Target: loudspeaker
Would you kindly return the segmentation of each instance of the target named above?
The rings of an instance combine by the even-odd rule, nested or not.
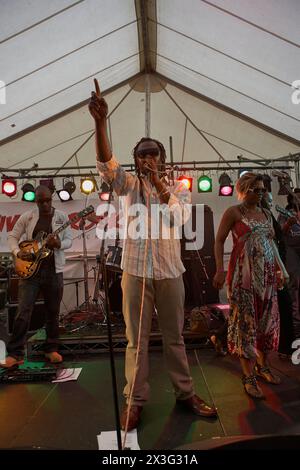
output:
[[[29,332],[33,332],[41,328],[45,325],[46,314],[45,313],[44,303],[39,302],[35,304],[32,312],[29,329]],[[7,305],[8,312],[7,319],[7,330],[10,335],[12,333],[13,325],[15,318],[17,314],[17,305]]]
[[[122,301],[123,297],[121,285],[122,275],[122,270],[118,269],[114,266],[106,264],[106,270],[108,290],[107,293],[109,299],[109,303],[111,312],[118,313],[122,313]]]
[[[215,238],[214,233],[213,212],[209,206],[204,205],[204,240],[203,247],[199,250],[185,250],[186,242],[191,242],[183,236],[181,246],[181,252],[182,260],[186,270],[183,276],[186,294],[185,305],[187,309],[206,304],[215,303],[219,303],[219,291],[213,287],[212,282],[216,269],[214,254],[214,246]],[[192,205],[192,230],[196,232],[196,206]]]

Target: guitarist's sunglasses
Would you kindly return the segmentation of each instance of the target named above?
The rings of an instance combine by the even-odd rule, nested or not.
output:
[[[46,198],[41,200],[37,199],[36,202],[38,204],[43,204],[44,202],[49,203],[52,201],[52,198]]]

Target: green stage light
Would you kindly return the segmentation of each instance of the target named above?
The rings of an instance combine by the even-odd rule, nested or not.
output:
[[[23,185],[22,189],[23,193],[22,200],[28,202],[34,202],[35,200],[35,189],[33,185],[29,183],[27,183]]]
[[[212,179],[209,177],[205,175],[204,175],[198,178],[198,191],[199,193],[206,192],[212,192]]]

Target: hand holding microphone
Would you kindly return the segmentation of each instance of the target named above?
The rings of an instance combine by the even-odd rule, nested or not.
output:
[[[148,177],[151,184],[154,185],[159,181],[160,181],[158,167],[157,162],[156,160],[151,158],[152,159],[147,159],[147,160],[144,164],[144,169],[146,169],[146,173]]]

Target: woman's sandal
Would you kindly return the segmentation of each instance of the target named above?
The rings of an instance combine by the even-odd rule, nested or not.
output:
[[[272,372],[269,367],[265,366],[261,366],[258,364],[256,364],[255,367],[255,375],[261,378],[266,382],[270,384],[274,384],[276,385],[281,383],[281,380],[279,376],[272,373]]]
[[[248,375],[250,376],[243,375],[242,380],[246,393],[253,398],[261,399],[265,399],[265,396],[260,388],[257,383],[256,378],[254,375]]]

